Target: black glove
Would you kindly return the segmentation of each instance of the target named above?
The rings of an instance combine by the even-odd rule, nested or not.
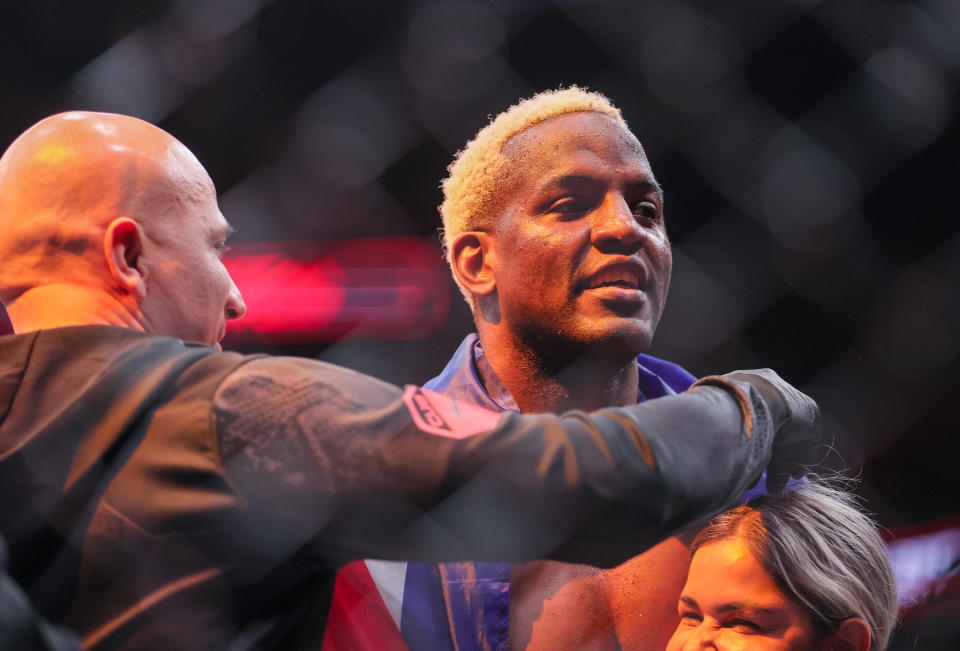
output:
[[[767,406],[772,420],[775,433],[771,460],[767,468],[766,486],[769,493],[778,495],[786,485],[790,477],[801,478],[819,460],[822,429],[819,409],[814,400],[802,393],[782,379],[779,375],[770,369],[737,370],[722,377],[749,384],[756,390]]]

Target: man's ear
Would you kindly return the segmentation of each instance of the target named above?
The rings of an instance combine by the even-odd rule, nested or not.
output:
[[[836,631],[831,635],[829,643],[826,647],[831,651],[869,651],[871,640],[869,627],[863,619],[856,617],[852,617],[845,620]]]
[[[457,235],[451,244],[451,257],[453,270],[462,285],[476,296],[490,296],[496,289],[496,281],[492,265],[494,255],[493,248],[493,239],[490,234],[482,231],[467,231]]]
[[[120,217],[113,220],[107,227],[104,242],[104,252],[107,264],[113,279],[122,292],[131,296],[139,303],[146,297],[146,289],[143,274],[139,263],[142,252],[142,234],[136,222],[126,217]]]

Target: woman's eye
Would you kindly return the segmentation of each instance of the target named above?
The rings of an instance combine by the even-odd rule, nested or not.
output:
[[[736,630],[752,633],[759,632],[763,629],[759,625],[749,620],[741,619],[734,619],[727,622],[727,626]]]
[[[680,615],[681,619],[684,623],[698,623],[702,621],[702,616],[694,611],[681,611]]]

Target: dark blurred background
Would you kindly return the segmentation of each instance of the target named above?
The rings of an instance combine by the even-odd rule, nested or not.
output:
[[[906,538],[897,578],[933,589],[906,617],[894,649],[959,649],[960,473],[956,440],[960,402],[960,226],[957,222],[960,60],[960,4],[954,0],[698,0],[449,0],[340,3],[300,0],[67,1],[3,2],[0,15],[0,147],[45,115],[73,108],[128,113],[157,124],[183,141],[204,162],[219,190],[222,210],[238,231],[230,265],[251,313],[231,331],[227,348],[306,355],[344,364],[397,383],[422,382],[437,373],[473,324],[444,267],[437,242],[439,183],[454,153],[494,114],[536,91],[576,83],[607,94],[623,111],[666,191],[666,211],[676,267],[668,307],[651,353],[682,363],[697,375],[769,365],[820,402],[836,449],[829,463],[862,478],[858,490],[894,537]]]

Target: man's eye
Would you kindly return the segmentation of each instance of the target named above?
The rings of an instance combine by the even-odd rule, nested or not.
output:
[[[633,214],[651,220],[658,220],[660,215],[659,210],[655,204],[647,201],[642,201],[633,205]]]
[[[551,204],[548,210],[550,213],[573,214],[584,212],[588,210],[586,202],[574,197],[566,197]]]
[[[217,255],[221,257],[227,253],[230,249],[229,245],[224,241],[214,243],[213,247]]]

